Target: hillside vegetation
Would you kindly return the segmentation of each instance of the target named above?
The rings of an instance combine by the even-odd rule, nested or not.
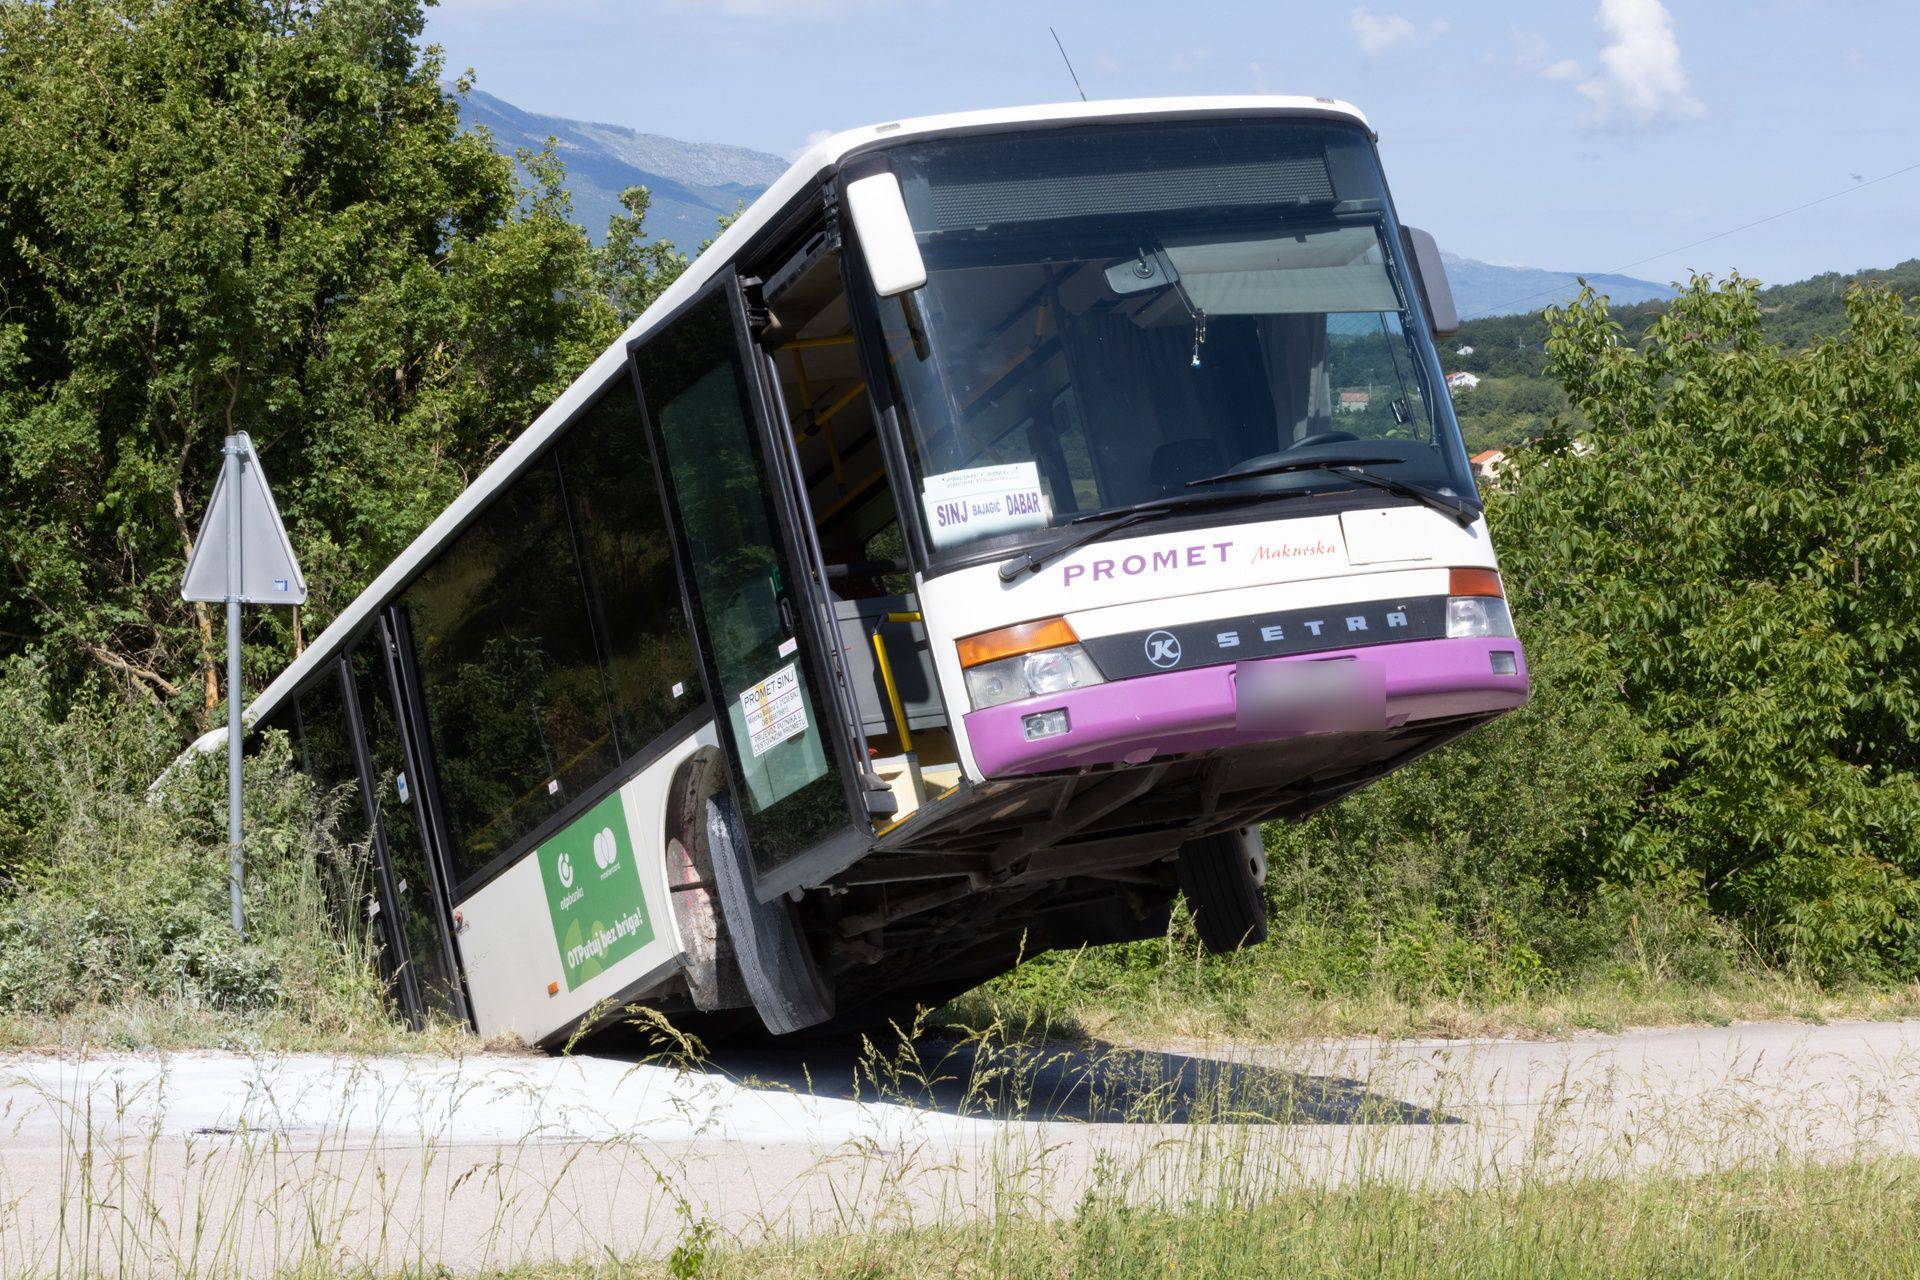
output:
[[[556,156],[522,153],[520,169],[461,128],[414,0],[224,5],[191,0],[0,0],[0,112],[0,678],[0,1020],[121,1017],[180,1008],[332,1037],[379,1020],[352,920],[325,917],[308,876],[359,876],[358,852],[329,845],[324,806],[271,752],[257,762],[259,928],[244,945],[226,936],[218,791],[188,770],[148,805],[143,790],[166,758],[217,714],[214,619],[178,599],[179,572],[229,428],[254,432],[314,588],[308,609],[250,616],[248,681],[257,689],[685,264],[645,233],[646,193],[629,192],[599,247],[572,223]],[[1596,296],[1544,315],[1475,321],[1463,336],[1488,382],[1461,397],[1472,431],[1532,440],[1489,505],[1536,687],[1533,705],[1301,825],[1268,831],[1275,940],[1231,960],[1201,960],[1183,923],[1162,942],[1043,959],[982,996],[1145,1020],[1157,1008],[1228,1027],[1279,1026],[1271,1011],[1302,1001],[1364,1009],[1579,1007],[1582,993],[1615,992],[1617,1017],[1710,1006],[1667,996],[1789,986],[1817,1010],[1837,991],[1871,1007],[1920,977],[1920,517],[1920,318],[1902,295],[1920,289],[1920,262],[1870,283],[1824,278],[1778,289],[1696,280],[1671,304],[1612,310]]]
[[[1544,310],[1521,315],[1488,317],[1463,322],[1460,333],[1442,345],[1444,367],[1481,375],[1481,385],[1455,396],[1455,404],[1470,453],[1489,448],[1508,448],[1547,433],[1556,414],[1565,415],[1571,407],[1551,372],[1547,348],[1548,320]],[[1846,296],[1852,286],[1877,286],[1907,297],[1920,295],[1920,257],[1890,267],[1846,274],[1827,273],[1798,282],[1761,288],[1756,298],[1765,337],[1788,349],[1803,350],[1822,338],[1838,337],[1847,327]],[[1610,308],[1624,343],[1635,345],[1670,304],[1653,300]],[[1458,354],[1462,347],[1472,347],[1470,354]],[[1604,285],[1594,291],[1606,297]]]

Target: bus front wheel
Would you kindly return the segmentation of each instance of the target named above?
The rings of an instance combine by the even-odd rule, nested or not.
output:
[[[1175,860],[1178,881],[1202,944],[1209,953],[1220,954],[1266,941],[1268,929],[1262,883],[1264,876],[1264,851],[1258,827],[1203,836],[1182,846]]]
[[[834,1014],[834,990],[818,968],[792,902],[783,895],[763,902],[753,890],[753,870],[740,817],[717,754],[703,753],[684,768],[677,812],[688,865],[697,874],[708,873],[719,910],[712,957],[726,961],[716,975],[724,982],[736,970],[746,995],[769,1033],[782,1036],[826,1021]],[[698,964],[703,958],[698,945],[688,945],[688,961]],[[697,1003],[701,996],[701,985],[689,980]],[[714,1003],[732,1003],[724,997]]]

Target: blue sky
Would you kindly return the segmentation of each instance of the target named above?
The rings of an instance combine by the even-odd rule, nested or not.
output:
[[[1660,280],[1735,269],[1775,282],[1920,256],[1920,168],[1679,254],[1664,252],[1920,162],[1920,6],[1905,0],[1578,0],[1572,3],[1435,4],[1388,0],[1362,5],[1236,0],[1219,3],[1056,0],[445,0],[431,14],[427,36],[445,48],[450,72],[474,67],[479,87],[530,110],[793,155],[816,133],[911,115],[1074,96],[1047,26],[1057,26],[1090,97],[1266,91],[1346,97],[1371,116],[1403,217],[1434,232],[1445,248],[1479,259],[1571,270],[1615,270]]]

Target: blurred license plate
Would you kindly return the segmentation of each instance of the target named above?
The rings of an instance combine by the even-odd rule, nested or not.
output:
[[[1383,730],[1386,722],[1384,672],[1378,665],[1349,661],[1245,662],[1236,667],[1236,701],[1238,726],[1244,729],[1298,733]]]

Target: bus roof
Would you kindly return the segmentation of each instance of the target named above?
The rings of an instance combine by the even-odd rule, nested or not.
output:
[[[856,150],[911,137],[1019,128],[1069,122],[1258,114],[1346,120],[1371,129],[1363,113],[1349,103],[1331,98],[1284,95],[1221,95],[1072,102],[949,113],[864,126],[836,133],[812,145],[651,305],[342,611],[338,617],[245,708],[248,727],[272,712],[361,631],[382,605],[402,592],[430,558],[462,529],[470,517],[494,495],[625,365],[626,349],[699,292],[796,198]],[[188,750],[217,750],[225,741],[224,727],[198,738]]]

